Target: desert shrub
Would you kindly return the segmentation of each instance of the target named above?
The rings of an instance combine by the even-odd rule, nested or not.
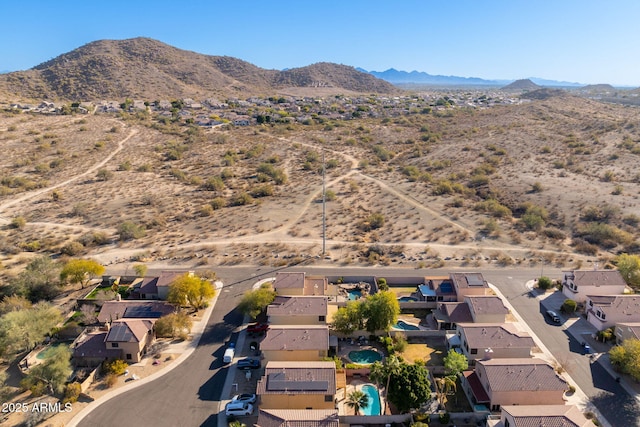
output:
[[[64,394],[63,404],[68,403],[73,403],[77,402],[82,390],[81,384],[77,382],[66,384]]]
[[[543,276],[538,279],[538,287],[541,289],[546,290],[551,288],[553,284],[551,279],[549,277]]]
[[[359,227],[362,230],[366,232],[380,228],[384,225],[385,221],[384,215],[380,213],[372,213],[366,218],[360,222]]]
[[[625,245],[630,243],[634,240],[632,235],[612,225],[592,222],[577,228],[575,234],[589,243],[598,245],[607,248],[612,248],[618,245]]]
[[[561,307],[561,311],[565,313],[573,313],[576,311],[577,307],[577,302],[573,300],[570,299],[566,299],[562,305]]]
[[[17,229],[22,229],[26,226],[26,222],[27,222],[25,218],[21,216],[16,216],[18,217],[14,217],[11,221],[11,227]]]
[[[379,290],[385,291],[389,290],[389,286],[388,286],[386,278],[378,278],[377,281]]]
[[[118,378],[118,375],[111,373],[109,373],[105,375],[104,380],[105,386],[109,388],[113,387],[117,382]]]
[[[100,181],[107,181],[113,177],[113,172],[103,168],[103,169],[98,170],[97,174],[96,175],[96,179]]]
[[[617,206],[610,205],[606,203],[600,206],[589,206],[583,209],[581,213],[581,220],[588,222],[608,222],[616,218],[620,212],[620,208]]]
[[[481,202],[475,203],[474,210],[482,212],[487,213],[495,217],[502,218],[507,218],[511,217],[512,213],[510,209],[499,202],[495,199],[488,199]]]
[[[335,191],[328,189],[330,190],[326,190],[325,195],[326,202],[327,201],[332,201],[336,200],[337,196],[335,192]]]
[[[253,203],[253,199],[251,195],[246,192],[241,192],[234,196],[231,200],[231,205],[234,206],[241,206],[248,205]]]
[[[588,255],[597,255],[599,250],[598,246],[592,244],[582,239],[576,238],[578,239],[573,239],[573,246],[576,252]]]
[[[223,208],[227,205],[227,200],[223,197],[217,197],[212,200],[211,200],[210,204],[213,209],[216,210]]]
[[[213,176],[215,177],[209,177],[206,181],[202,186],[203,189],[209,191],[221,191],[226,187],[222,178],[218,176]]]
[[[596,335],[598,340],[605,342],[612,341],[615,337],[614,330],[615,329],[611,327],[601,331],[598,331]]]
[[[547,227],[542,230],[542,232],[546,237],[557,240],[562,240],[566,238],[566,233],[563,231],[557,228],[553,227]]]
[[[407,339],[401,334],[397,334],[395,337],[395,341],[393,345],[393,350],[398,353],[402,353],[405,351],[408,344]]]
[[[68,243],[61,248],[61,253],[70,256],[74,256],[79,254],[83,252],[84,250],[84,245],[81,243],[77,241],[73,241]]]
[[[433,195],[439,195],[452,194],[455,192],[454,188],[452,184],[449,180],[439,180],[435,185],[432,191]]]
[[[127,370],[129,366],[127,362],[121,359],[114,359],[112,360],[103,362],[103,366],[102,368],[105,373],[109,374],[109,373],[117,375],[122,375]]]
[[[622,220],[624,223],[628,225],[633,227],[637,227],[640,222],[640,216],[639,216],[635,214],[627,214]]]
[[[379,145],[375,145],[371,148],[373,152],[380,161],[388,161],[392,159],[395,155],[395,154],[384,147],[385,146]]]
[[[272,185],[267,183],[268,184],[263,184],[255,187],[251,189],[250,194],[252,197],[257,198],[271,196],[275,194],[275,190],[273,186]]]
[[[118,226],[118,231],[119,239],[124,241],[128,240],[137,239],[144,237],[146,233],[145,227],[142,225],[136,224],[130,221],[125,221]]]

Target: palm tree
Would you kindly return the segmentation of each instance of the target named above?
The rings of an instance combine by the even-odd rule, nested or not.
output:
[[[444,398],[445,395],[450,395],[453,390],[454,394],[457,389],[456,377],[452,375],[448,375],[443,377],[435,378],[435,381],[437,386],[437,390],[439,390],[438,395],[440,401],[440,405],[441,405],[443,409],[445,405]]]
[[[360,410],[369,406],[369,399],[368,395],[361,390],[355,390],[348,394],[346,403],[349,408],[354,408],[354,414],[358,415]]]

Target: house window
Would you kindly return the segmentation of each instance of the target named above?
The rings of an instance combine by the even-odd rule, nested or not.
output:
[[[598,310],[597,313],[597,315],[600,319],[605,320],[606,318],[606,314],[605,314],[600,310]]]
[[[477,354],[478,352],[479,351],[475,348],[473,348],[470,350],[470,354]]]
[[[504,422],[504,427],[510,427],[510,424],[508,419],[505,419]]]
[[[593,307],[593,302],[590,300],[589,299],[588,305],[591,307]]]
[[[500,405],[492,405],[492,411],[495,412],[499,411],[500,409]]]
[[[117,348],[119,347],[119,343],[112,342],[111,345],[112,348]]]
[[[324,322],[326,319],[327,318],[323,315],[321,315],[320,317],[319,315],[319,320],[320,322]]]
[[[332,402],[333,400],[333,396],[331,395],[325,395],[324,400],[326,402]]]
[[[128,353],[127,355],[126,353],[126,358],[127,360],[131,360],[132,359],[132,355]]]

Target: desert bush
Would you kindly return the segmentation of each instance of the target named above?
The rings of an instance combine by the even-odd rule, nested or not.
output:
[[[100,181],[107,181],[113,177],[113,172],[110,171],[106,169],[103,168],[99,170],[98,171],[96,175],[96,179]]]
[[[558,240],[562,240],[566,238],[566,233],[563,231],[557,228],[553,227],[547,227],[542,230],[543,234],[547,237],[551,239]]]
[[[577,302],[571,299],[566,299],[562,305],[561,307],[561,311],[565,313],[569,313],[570,314],[575,312],[577,308]]]
[[[575,231],[575,235],[592,244],[598,245],[605,248],[613,248],[619,245],[626,245],[631,243],[634,239],[632,235],[612,225],[592,222],[578,227]]]
[[[25,218],[21,216],[16,216],[18,217],[14,217],[11,221],[11,227],[17,229],[22,229],[26,226],[26,222],[27,222]]]
[[[60,250],[62,254],[70,256],[74,256],[79,254],[83,252],[84,250],[84,245],[78,241],[72,241],[63,246]]]
[[[112,387],[116,384],[118,379],[118,375],[111,373],[105,375],[104,379],[104,383],[107,388],[111,388]]]
[[[252,204],[254,200],[253,199],[251,195],[246,192],[240,192],[231,199],[231,205],[234,206],[242,206]]]
[[[77,402],[82,390],[81,384],[77,382],[73,382],[66,385],[65,388],[64,395],[63,404],[69,403],[73,403]]]
[[[223,208],[227,205],[227,200],[223,197],[216,197],[210,201],[210,204],[213,209],[216,210]]]
[[[380,213],[373,213],[359,223],[359,228],[366,232],[380,228],[384,225],[385,221],[384,215]]]
[[[263,184],[255,187],[251,189],[250,194],[252,197],[257,198],[271,196],[275,194],[275,190],[273,186],[272,185],[267,183],[268,184]]]
[[[118,231],[119,239],[124,241],[128,240],[137,239],[144,237],[146,233],[145,227],[141,225],[136,224],[130,221],[125,221],[118,226]]]
[[[510,209],[499,202],[495,199],[488,199],[481,202],[475,203],[474,210],[490,214],[495,217],[502,218],[507,218],[511,217],[512,213]]]
[[[538,280],[538,287],[541,289],[546,290],[551,288],[553,284],[551,279],[549,277],[545,276],[541,276]]]
[[[598,251],[599,251],[599,247],[579,238],[574,238],[572,244],[576,252],[588,255],[597,255]]]
[[[107,374],[122,375],[127,370],[129,366],[127,362],[121,359],[114,359],[112,360],[103,362],[102,370]]]
[[[203,189],[209,191],[221,191],[226,187],[222,178],[218,176],[213,176],[215,177],[209,177],[206,181],[202,186]]]

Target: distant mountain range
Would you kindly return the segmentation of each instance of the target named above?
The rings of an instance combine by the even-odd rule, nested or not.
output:
[[[468,77],[432,75],[425,72],[411,71],[412,72],[400,71],[392,68],[382,72],[374,71],[370,71],[360,68],[355,68],[359,71],[367,73],[393,84],[417,84],[439,86],[490,86],[501,87],[510,84],[514,80],[490,80],[474,77]],[[580,87],[585,85],[579,83],[550,80],[535,78],[528,78],[533,82],[541,86],[566,87]]]

